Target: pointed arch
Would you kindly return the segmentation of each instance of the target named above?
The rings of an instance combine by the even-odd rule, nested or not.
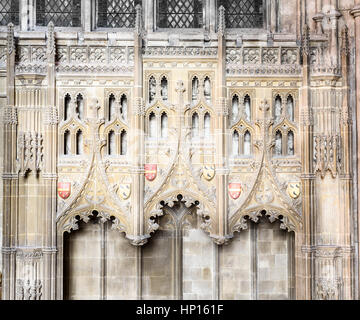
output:
[[[275,136],[275,140],[274,155],[277,156],[281,156],[283,154],[282,151],[282,145],[283,147],[282,138],[282,132],[279,130],[277,130]]]
[[[198,102],[199,94],[199,81],[198,77],[195,76],[192,80],[192,102],[195,103],[196,103],[197,100]]]
[[[78,116],[79,120],[83,120],[84,118],[84,99],[82,94],[78,94],[76,100],[76,112]]]
[[[204,116],[204,137],[208,138],[210,137],[211,129],[211,117],[209,113],[210,112],[206,112]]]
[[[164,111],[161,116],[161,138],[167,138],[168,136],[168,117],[166,113]]]
[[[127,133],[124,129],[121,133],[120,138],[121,143],[120,154],[122,155],[126,155],[127,153]]]
[[[115,94],[110,94],[108,104],[108,120],[111,121],[115,118],[116,109],[115,111],[115,109],[116,99],[114,95]]]
[[[239,99],[238,95],[235,94],[232,99],[232,119],[234,122],[237,118],[239,113]]]
[[[125,121],[127,120],[128,108],[128,100],[126,94],[123,94],[121,97],[120,102],[121,108],[121,112],[122,116]]]
[[[113,155],[116,154],[116,138],[115,133],[112,129],[108,134],[108,153],[109,155]]]
[[[167,101],[168,99],[168,81],[166,77],[164,75],[161,80],[161,96],[163,101]]]
[[[195,112],[194,114],[193,112],[192,119],[192,137],[194,138],[199,136],[199,116],[197,112]]]
[[[154,76],[151,76],[149,79],[149,99],[148,97],[149,103],[153,103],[155,101],[156,91],[156,80]]]
[[[293,122],[294,122],[294,111],[295,113],[294,106],[294,100],[291,94],[287,97],[287,115],[289,120]]]
[[[84,153],[83,146],[83,135],[82,130],[78,130],[76,133],[76,155],[82,155]]]
[[[245,156],[250,156],[252,152],[251,149],[251,134],[248,129],[247,131],[246,129],[244,136],[244,152],[243,152]]]
[[[252,117],[251,110],[251,99],[249,95],[247,93],[244,98],[244,116],[246,121],[249,122],[250,122]]]
[[[294,147],[294,134],[292,130],[289,130],[288,134],[287,135],[287,155],[292,156],[293,156],[295,152]]]
[[[233,156],[238,156],[240,154],[239,141],[239,134],[237,130],[234,130],[232,137],[232,152]]]
[[[206,101],[206,102],[210,103],[211,101],[211,81],[209,77],[207,75],[204,80],[204,97]]]
[[[69,119],[71,114],[71,109],[70,111],[71,103],[71,98],[70,94],[66,94],[64,98],[64,107],[63,120],[65,121]]]
[[[64,133],[64,155],[70,155],[71,153],[71,134],[69,130],[66,130]]]
[[[154,112],[151,112],[149,115],[149,137],[151,138],[155,138],[157,135],[157,125],[156,116]]]
[[[276,95],[274,103],[274,118],[277,123],[280,119],[282,114],[282,99],[280,95]]]

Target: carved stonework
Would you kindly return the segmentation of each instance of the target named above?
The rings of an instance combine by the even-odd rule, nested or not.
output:
[[[18,121],[18,119],[17,108],[12,106],[5,106],[3,110],[3,122],[4,124],[17,125]]]
[[[10,56],[15,50],[15,46],[14,31],[14,26],[11,22],[8,26],[7,31],[7,52]]]
[[[53,106],[51,108],[51,106],[47,108],[46,109],[44,115],[44,124],[49,125],[54,125],[58,124],[59,120],[58,111],[57,112],[57,107]]]
[[[41,170],[43,166],[43,137],[41,133],[33,132],[19,132],[18,136],[17,161],[17,170],[21,175],[25,175],[28,171],[32,171],[37,172]]]
[[[315,135],[314,140],[314,151],[315,173],[319,172],[319,173],[323,179],[325,175],[328,170],[332,174],[333,178],[335,178],[340,168],[340,153],[341,155],[340,146],[340,137],[335,135]]]

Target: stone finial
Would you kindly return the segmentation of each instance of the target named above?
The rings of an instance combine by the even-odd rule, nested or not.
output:
[[[225,17],[225,10],[224,6],[220,6],[219,9],[219,17],[218,34],[220,35],[224,35],[226,26]]]
[[[142,30],[142,8],[140,4],[139,4],[135,7],[136,13],[135,30],[136,34],[139,35],[141,34]]]
[[[13,54],[11,53],[15,51],[15,47],[14,30],[14,25],[11,23],[8,24],[7,33],[7,46],[8,54]]]
[[[303,28],[302,41],[302,49],[303,55],[307,55],[307,57],[310,53],[310,29],[308,25],[306,23]]]
[[[350,51],[349,45],[348,28],[345,24],[341,32],[341,36],[342,40],[341,47],[342,52],[346,55],[348,55]]]
[[[47,53],[49,54],[53,54],[55,51],[55,40],[54,25],[52,21],[48,24],[47,39]]]

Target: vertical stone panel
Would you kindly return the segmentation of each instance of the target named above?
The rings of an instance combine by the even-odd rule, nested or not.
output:
[[[105,241],[105,263],[106,267],[105,274],[106,280],[105,285],[106,299],[110,300],[113,299],[136,299],[136,252],[137,248],[129,243],[129,241],[124,238],[124,235],[115,230],[111,230],[111,225],[108,221],[105,225],[106,226]]]
[[[220,253],[219,261],[220,269],[220,299],[243,300],[250,300],[252,297],[252,278],[251,247],[250,230],[245,230],[237,233],[229,244],[221,247],[219,251]]]
[[[266,219],[262,218],[260,223],[256,227],[257,266],[256,270],[257,274],[257,298],[260,300],[279,300],[290,299],[290,292],[292,272],[289,262],[293,254],[289,239],[293,234],[280,229],[279,222],[269,223]]]
[[[183,235],[183,260],[182,264],[183,280],[183,299],[199,299],[201,300],[214,299],[213,294],[213,287],[215,284],[213,283],[214,263],[214,244],[204,232],[198,227],[197,218],[192,216],[193,223],[191,227],[184,230]]]
[[[143,248],[142,255],[142,266],[143,270],[142,279],[142,299],[148,299],[161,300],[174,299],[174,292],[173,288],[174,276],[173,266],[175,233],[171,226],[166,226],[167,222],[172,219],[167,215],[161,219],[161,224],[160,228],[150,240]]]
[[[79,229],[64,237],[64,298],[74,300],[82,299],[91,300],[100,299],[101,293],[101,281],[100,277],[101,271],[101,225],[95,220],[91,220],[86,224],[80,221],[79,225]]]

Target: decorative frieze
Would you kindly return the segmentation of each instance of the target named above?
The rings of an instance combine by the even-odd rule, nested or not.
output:
[[[272,47],[268,48],[262,47],[247,47],[243,48],[227,48],[226,53],[226,69],[228,75],[301,75],[301,68],[298,62],[299,51],[298,48],[290,48]]]
[[[212,57],[216,58],[218,52],[217,48],[190,47],[177,47],[171,46],[173,47],[148,47],[144,48],[143,53],[143,57],[157,57],[159,58],[169,56],[177,56],[200,57]]]

